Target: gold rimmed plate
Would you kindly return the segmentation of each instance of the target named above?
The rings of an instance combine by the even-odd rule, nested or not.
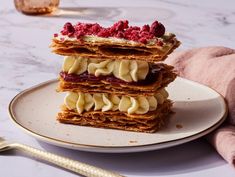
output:
[[[97,152],[116,153],[136,152],[160,149],[177,145],[194,140],[207,134],[215,129],[225,120],[227,113],[227,108],[224,99],[217,92],[206,86],[179,77],[167,87],[170,97],[174,101],[173,108],[174,114],[170,115],[169,121],[167,127],[155,133],[141,133],[99,128],[86,127],[59,123],[56,119],[56,115],[59,111],[64,98],[64,93],[58,93],[55,91],[58,83],[57,79],[45,82],[21,92],[13,98],[9,105],[9,113],[11,118],[15,124],[26,132],[41,140],[55,145],[77,150]]]

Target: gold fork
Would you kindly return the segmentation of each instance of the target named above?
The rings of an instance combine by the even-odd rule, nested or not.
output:
[[[43,151],[26,145],[17,143],[9,143],[2,138],[0,136],[0,152],[5,151],[10,149],[14,149],[19,150],[28,154],[29,155],[45,161],[49,162],[58,166],[72,171],[79,174],[89,177],[123,177],[123,176],[113,172],[109,171],[93,166],[77,161],[73,160],[48,152]]]

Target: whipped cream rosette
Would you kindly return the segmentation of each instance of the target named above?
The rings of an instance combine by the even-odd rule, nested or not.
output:
[[[61,92],[67,92],[62,106],[57,118],[62,123],[76,124],[77,125],[99,127],[141,132],[154,132],[163,126],[167,119],[167,116],[171,111],[172,102],[168,99],[168,94],[165,87],[175,79],[176,75],[173,71],[173,67],[159,62],[165,59],[169,53],[179,46],[180,42],[176,38],[174,34],[165,32],[165,27],[157,21],[153,22],[152,25],[145,25],[142,27],[130,26],[127,20],[116,22],[112,27],[103,27],[98,24],[78,23],[74,25],[70,23],[66,23],[60,33],[54,34],[51,46],[53,52],[65,56],[61,71],[59,77],[60,82],[57,90]]]

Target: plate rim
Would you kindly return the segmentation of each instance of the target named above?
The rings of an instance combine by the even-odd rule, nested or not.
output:
[[[178,78],[185,81],[190,83],[199,85],[199,86],[208,88],[217,93],[220,97],[224,113],[220,120],[206,129],[195,134],[181,138],[171,140],[163,142],[157,143],[139,145],[125,146],[107,146],[91,145],[85,144],[75,143],[54,138],[49,136],[43,135],[34,131],[19,123],[13,112],[13,106],[17,99],[28,92],[55,82],[58,82],[58,79],[53,79],[39,83],[26,89],[21,91],[13,97],[9,103],[8,108],[8,113],[10,118],[17,127],[20,127],[25,132],[30,135],[47,143],[71,149],[86,151],[114,153],[117,151],[118,153],[123,152],[138,152],[143,151],[160,149],[168,147],[170,147],[188,142],[196,139],[206,135],[207,134],[211,132],[221,125],[225,120],[228,114],[228,108],[226,103],[222,95],[215,90],[211,88],[200,83],[183,78],[179,77],[176,78]],[[138,148],[143,148],[145,149],[140,149]],[[94,149],[98,149],[99,150],[94,150]],[[160,144],[160,147],[156,147],[159,146]]]

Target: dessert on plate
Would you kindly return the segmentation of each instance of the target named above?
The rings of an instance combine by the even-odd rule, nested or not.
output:
[[[160,62],[164,60],[180,43],[176,38],[174,34],[165,32],[165,28],[160,22],[156,21],[149,25],[145,25],[141,27],[134,26],[130,26],[127,20],[115,22],[111,27],[103,27],[98,24],[80,23],[74,24],[66,23],[60,33],[54,34],[51,46],[53,52],[64,56],[64,60],[62,70],[59,75],[59,81],[58,91],[66,93],[63,104],[57,118],[61,123],[66,123],[87,126],[116,129],[140,132],[154,132],[160,129],[167,120],[167,116],[171,111],[172,102],[168,98],[168,94],[165,87],[176,78],[173,67]]]

